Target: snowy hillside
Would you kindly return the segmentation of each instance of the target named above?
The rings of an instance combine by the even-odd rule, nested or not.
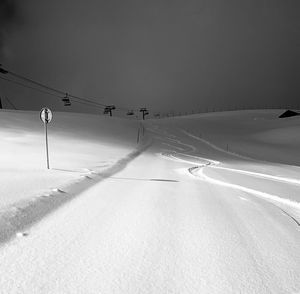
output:
[[[253,111],[218,113],[145,121],[143,130],[139,121],[111,118],[85,114],[55,113],[53,121],[49,126],[51,170],[46,170],[43,127],[36,112],[0,111],[1,150],[0,227],[0,293],[237,293],[300,293],[300,126],[300,117],[277,119],[282,110]],[[137,145],[138,131],[141,139]]]
[[[0,159],[1,165],[0,170],[1,194],[6,196],[0,198],[0,207],[43,192],[61,185],[86,173],[90,169],[99,169],[113,163],[136,147],[136,141],[138,125],[136,121],[123,120],[93,115],[65,113],[54,113],[54,117],[48,128],[49,133],[50,171],[46,170],[45,140],[44,127],[39,118],[39,112],[0,110],[0,140],[1,146]]]
[[[284,110],[249,110],[247,111],[237,111],[221,112],[189,116],[181,118],[169,120],[165,120],[166,125],[184,129],[196,136],[215,144],[221,148],[229,151],[258,159],[300,166],[300,158],[299,154],[300,140],[299,132],[300,126],[300,118],[296,116],[282,119],[277,118]]]

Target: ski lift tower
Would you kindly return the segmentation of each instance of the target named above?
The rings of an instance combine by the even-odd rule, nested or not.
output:
[[[140,108],[140,112],[142,112],[143,118],[143,120],[145,120],[145,116],[149,114],[148,110],[146,109],[148,108]]]
[[[117,108],[113,105],[109,105],[111,106],[107,106],[104,108],[104,112],[102,113],[107,114],[109,113],[110,116],[112,116],[112,110],[115,110]]]

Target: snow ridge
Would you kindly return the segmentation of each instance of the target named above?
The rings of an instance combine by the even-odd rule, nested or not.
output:
[[[19,232],[24,230],[40,220],[44,217],[63,205],[80,195],[80,193],[103,180],[121,171],[126,167],[128,163],[132,161],[150,146],[151,141],[147,140],[130,153],[116,162],[106,169],[100,172],[90,171],[89,174],[74,182],[66,186],[54,189],[50,193],[34,197],[28,200],[21,201],[10,206],[0,210],[0,243],[6,242],[16,235]]]

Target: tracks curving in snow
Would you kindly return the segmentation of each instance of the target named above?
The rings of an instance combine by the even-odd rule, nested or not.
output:
[[[279,203],[298,209],[300,209],[300,203],[287,199],[281,198],[280,196],[264,192],[254,189],[245,187],[241,185],[234,184],[219,180],[212,177],[206,175],[203,167],[197,167],[191,170],[189,168],[189,172],[193,175],[200,178],[201,179],[216,185],[231,188],[255,195],[273,202]]]
[[[192,138],[202,142],[203,143],[207,145],[213,149],[217,151],[231,155],[235,157],[236,157],[248,160],[254,161],[258,160],[244,155],[243,155],[233,152],[229,151],[218,146],[210,142],[209,141],[199,137],[183,129],[181,129],[182,133],[183,133],[188,136]]]
[[[289,207],[298,211],[300,211],[300,203],[289,199],[283,198],[278,195],[260,191],[256,189],[246,187],[242,185],[231,183],[209,176],[204,171],[208,168],[218,170],[224,170],[249,176],[265,179],[267,180],[280,182],[292,185],[300,185],[300,180],[293,178],[278,176],[262,173],[220,166],[220,162],[215,160],[198,156],[185,153],[181,150],[179,151],[174,150],[173,151],[159,153],[162,157],[179,162],[195,165],[187,169],[190,174],[204,181],[220,186],[230,188],[244,192],[266,200],[274,205],[288,216],[299,226],[299,221],[290,213],[286,211],[286,207]],[[184,130],[180,130],[186,135],[202,142],[214,149],[240,158],[253,161],[254,159],[228,151],[217,146]],[[182,142],[176,139],[172,138],[172,141],[187,147],[191,150],[184,150],[187,152],[196,151],[195,147],[191,148],[191,145]],[[170,140],[170,136],[169,133],[167,139]],[[284,208],[281,207],[283,204]],[[176,146],[174,146],[177,150]]]
[[[300,185],[300,180],[293,178],[289,178],[280,176],[276,176],[268,174],[262,173],[254,172],[243,170],[231,168],[220,166],[214,166],[212,167],[217,169],[224,170],[225,170],[241,174],[248,175],[265,179],[272,180],[289,184]]]

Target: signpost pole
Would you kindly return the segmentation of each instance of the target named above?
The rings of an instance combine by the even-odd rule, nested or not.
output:
[[[44,123],[45,135],[46,151],[47,165],[47,169],[50,169],[49,159],[48,142],[48,137],[47,124],[51,122],[52,118],[52,113],[50,109],[45,107],[40,111],[40,118],[43,123]]]
[[[45,135],[46,145],[46,149],[47,165],[47,169],[50,169],[49,164],[49,159],[48,144],[48,137],[47,128],[47,124],[46,122],[44,123],[45,129]]]

